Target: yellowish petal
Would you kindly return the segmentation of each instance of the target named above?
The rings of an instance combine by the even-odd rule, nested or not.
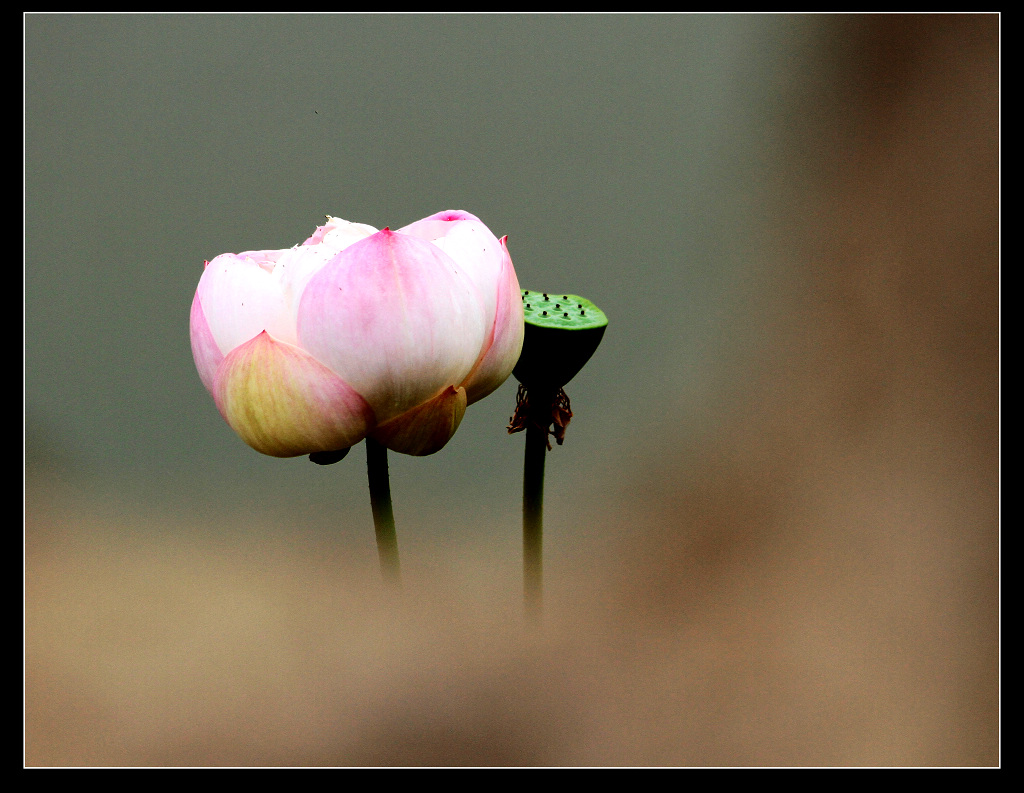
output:
[[[328,368],[299,348],[276,340],[264,331],[251,340],[231,351],[218,368],[215,387],[217,405],[227,422],[251,447],[265,454],[278,457],[292,457],[318,451],[332,451],[346,448],[362,440],[374,422],[374,412],[358,393]]]
[[[461,387],[449,386],[432,399],[410,410],[379,426],[370,434],[375,439],[393,451],[418,456],[428,455],[439,451],[455,433],[465,413],[467,403],[466,390]]]

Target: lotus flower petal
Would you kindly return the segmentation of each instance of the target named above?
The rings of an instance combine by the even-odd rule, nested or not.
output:
[[[324,225],[317,228],[313,235],[303,242],[303,246],[322,244],[336,253],[339,252],[353,243],[377,232],[377,229],[369,225],[350,222],[340,218],[328,216],[328,222]]]
[[[515,366],[520,356],[524,338],[524,312],[518,280],[506,247],[506,236],[499,241],[503,255],[501,268],[495,289],[495,301],[496,311],[488,342],[472,372],[463,383],[467,390],[468,403],[472,404],[493,392],[508,378],[508,374]]]
[[[254,449],[270,456],[287,457],[346,448],[360,441],[375,422],[373,412],[361,396],[329,369],[300,348],[275,340],[265,331],[227,354],[218,370],[214,395],[219,409],[230,426]]]
[[[432,454],[441,449],[455,433],[464,415],[467,403],[465,389],[448,386],[441,394],[378,426],[371,434],[373,438],[390,449],[402,453],[419,456]]]
[[[192,302],[190,321],[190,334],[193,356],[200,377],[207,390],[213,394],[216,371],[224,356],[215,340],[207,322],[198,291]]]
[[[343,378],[371,404],[380,422],[387,421],[430,399],[447,386],[459,384],[471,370],[487,335],[480,295],[472,283],[461,277],[449,256],[430,243],[385,229],[348,247],[312,278],[300,303],[298,322],[301,346]]]
[[[220,351],[226,354],[265,330],[279,340],[295,344],[296,336],[294,316],[274,274],[276,262],[287,251],[263,251],[240,254],[224,254],[217,257],[206,266],[197,291],[209,330]]]
[[[486,321],[490,327],[496,312],[496,295],[494,287],[503,267],[503,256],[499,240],[476,216],[462,210],[447,210],[423,219],[401,229],[400,233],[412,235],[432,242],[446,252],[479,289],[483,300]]]

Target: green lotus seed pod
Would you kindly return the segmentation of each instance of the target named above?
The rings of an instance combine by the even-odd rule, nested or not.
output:
[[[517,380],[531,390],[558,390],[570,381],[582,368],[597,348],[604,334],[608,321],[606,315],[592,302],[576,295],[521,290],[524,309],[525,331],[523,350],[513,373]]]

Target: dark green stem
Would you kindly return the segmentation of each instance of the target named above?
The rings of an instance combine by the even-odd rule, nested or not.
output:
[[[395,589],[400,588],[400,570],[397,539],[390,492],[387,455],[387,448],[368,436],[366,442],[368,480],[377,545],[382,577],[386,584]]]
[[[545,393],[530,393],[524,465],[523,510],[523,547],[524,601],[527,618],[534,622],[539,622],[542,613],[543,595],[543,500],[544,468],[548,442],[548,426],[551,420],[551,406],[553,395]]]

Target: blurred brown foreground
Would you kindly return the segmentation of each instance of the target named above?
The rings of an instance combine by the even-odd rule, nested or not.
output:
[[[516,597],[495,602],[496,577],[466,553],[436,577],[407,574],[405,603],[386,603],[372,567],[347,565],[342,550],[261,541],[221,543],[171,527],[165,532],[96,525],[87,506],[65,504],[28,486],[26,600],[26,764],[33,765],[987,765],[998,764],[998,17],[868,16],[837,19],[836,45],[809,68],[837,72],[792,113],[786,164],[764,236],[766,261],[752,315],[775,335],[767,351],[737,365],[749,368],[730,429],[697,453],[664,443],[662,474],[636,481],[637,496],[607,518],[608,536],[643,540],[578,552],[550,582],[546,629],[533,635],[523,627]],[[516,569],[509,564],[506,592],[517,591]]]

